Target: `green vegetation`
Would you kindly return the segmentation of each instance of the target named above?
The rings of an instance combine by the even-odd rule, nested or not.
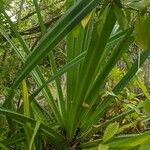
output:
[[[1,20],[0,27],[0,124],[0,149],[5,150],[40,150],[44,149],[55,150],[150,150],[150,133],[149,129],[150,111],[150,97],[148,85],[144,83],[142,76],[143,70],[142,66],[148,60],[150,53],[150,0],[65,0],[16,0],[12,1],[8,0],[4,1],[0,0],[0,16]]]

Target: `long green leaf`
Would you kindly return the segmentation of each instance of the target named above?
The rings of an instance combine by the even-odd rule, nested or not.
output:
[[[75,95],[73,100],[72,101],[70,110],[68,112],[68,125],[67,123],[68,136],[70,137],[74,135],[79,122],[80,116],[78,119],[77,115],[77,111],[78,113],[80,107],[81,107],[85,97],[85,95],[94,77],[91,75],[95,75],[95,72],[97,64],[101,61],[101,57],[103,56],[104,49],[106,45],[112,31],[115,21],[114,15],[112,12],[112,8],[111,6],[107,6],[106,9],[106,13],[102,15],[104,15],[102,19],[103,19],[102,26],[102,30],[99,36],[98,31],[97,29],[99,24],[99,22],[96,24],[95,25],[93,31],[91,43],[88,50],[87,49],[87,54],[85,58],[81,73],[80,74],[80,78],[78,81],[78,85],[75,91]],[[93,74],[90,73],[93,72]],[[72,124],[69,123],[72,122]],[[99,56],[98,54],[99,52]]]
[[[7,146],[14,144],[15,144],[25,141],[25,135],[21,133],[22,134],[16,134],[12,136],[14,137],[10,137],[6,139],[0,141],[0,143],[2,143]]]
[[[63,94],[60,81],[58,78],[54,81],[56,81],[56,84],[59,98],[58,99],[58,106],[63,122],[64,125],[65,123],[65,118],[64,120],[65,110],[65,106],[64,101]],[[38,18],[39,23],[41,28],[41,31],[42,35],[45,35],[47,30],[44,24],[44,22],[41,14],[39,5],[37,1],[35,0],[33,0],[36,11]],[[57,72],[57,67],[55,61],[54,56],[52,52],[53,51],[51,51],[48,56],[50,57],[48,57],[49,59],[51,64],[52,70],[54,74]]]
[[[31,72],[31,71],[43,57],[47,55],[47,53],[55,47],[67,34],[70,31],[80,22],[82,18],[86,15],[95,7],[96,7],[100,0],[80,0],[70,9],[66,12],[66,13],[55,25],[52,29],[48,31],[48,32],[41,40],[38,45],[27,59],[21,70],[16,77],[14,84],[15,87],[19,85],[21,80],[23,80],[28,73]]]
[[[137,134],[125,135],[119,136],[115,138],[111,141],[106,144],[110,147],[109,148],[119,149],[132,148],[139,145],[143,144],[146,140],[150,138],[150,131],[147,131],[141,134]],[[97,140],[96,140],[89,142],[81,144],[81,147],[84,148],[97,147],[102,141],[103,140],[99,139]]]
[[[37,96],[40,91],[44,88],[44,86],[59,77],[69,70],[70,68],[74,67],[78,64],[82,62],[86,54],[86,51],[83,52],[79,55],[73,59],[65,65],[56,73],[51,77],[41,86],[30,96],[33,97]],[[119,32],[119,33],[110,38],[107,44],[106,48],[110,48],[110,46],[116,44],[116,42],[122,38],[124,33],[126,32],[124,30],[123,32]],[[86,49],[85,47],[84,49]]]
[[[98,76],[93,85],[90,92],[88,94],[86,98],[89,101],[85,102],[88,103],[90,106],[90,108],[86,111],[85,112],[81,111],[81,113],[80,117],[83,118],[80,120],[83,120],[82,122],[84,123],[84,119],[85,120],[90,117],[89,116],[90,114],[92,118],[91,112],[93,112],[93,106],[96,101],[97,98],[100,90],[101,90],[104,84],[106,78],[118,60],[122,55],[125,50],[128,49],[128,48],[133,40],[133,39],[134,38],[130,37],[132,33],[133,29],[134,28],[130,28],[119,43],[117,45],[114,49],[114,51],[113,51],[111,56],[108,61],[104,66],[104,67]],[[86,125],[88,123],[86,122],[85,122]],[[93,120],[91,123],[93,124]]]
[[[24,115],[27,115],[25,116],[30,117],[30,111],[29,98],[27,85],[25,80],[23,80],[22,83],[22,91],[23,103]],[[30,123],[27,122],[24,126],[24,129],[26,137],[27,142],[26,146],[29,147],[29,144],[31,136],[31,132],[32,132],[30,127]]]
[[[109,106],[111,106],[112,103],[114,99],[114,97],[109,95],[102,104],[98,105],[98,106],[95,110],[91,116],[85,124],[85,126],[89,128],[90,125],[91,127],[91,123],[94,123],[103,113]],[[127,73],[115,87],[113,90],[113,94],[114,92],[117,96],[124,88],[134,76],[138,70],[139,69],[138,66],[138,60],[135,61],[135,62]],[[140,68],[148,57],[149,57],[150,53],[150,52],[146,50],[146,51],[143,52],[140,57],[141,58],[140,61],[140,66],[139,64]]]
[[[0,108],[0,113],[4,115],[8,116],[14,119],[15,120],[19,121],[21,124],[24,123],[28,122],[34,126],[35,126],[36,122],[34,119],[27,117],[24,115],[17,113],[13,111],[8,110],[3,108]],[[62,143],[60,142],[66,143],[64,137],[62,136],[58,133],[51,128],[53,127],[50,127],[42,123],[41,124],[40,129],[47,132],[50,138],[54,139],[59,142]]]
[[[41,120],[37,120],[33,133],[32,137],[30,141],[29,150],[31,150],[36,136],[41,124]]]
[[[53,100],[53,98],[51,92],[50,92],[48,87],[46,83],[45,86],[41,89],[45,98],[48,102],[50,107],[51,107],[51,109],[54,113],[56,117],[56,118],[60,124],[62,126],[63,126],[61,120],[60,115],[56,106],[56,104]],[[25,57],[21,52],[15,45],[13,42],[8,36],[3,29],[0,29],[1,34],[3,35],[12,47],[15,52],[15,54],[16,52],[22,61],[23,62],[25,61]],[[6,14],[7,19],[15,33],[19,40],[27,55],[29,52],[29,50],[26,44],[18,32],[14,25],[11,21],[9,17]],[[42,85],[46,82],[45,81],[38,67],[36,67],[32,72],[32,74],[35,80],[38,85]],[[9,102],[10,104],[14,95],[14,86],[10,91],[8,97],[5,102],[4,105],[10,105]]]
[[[9,150],[9,148],[8,148],[4,145],[1,143],[0,144],[0,148],[1,146],[2,150]]]

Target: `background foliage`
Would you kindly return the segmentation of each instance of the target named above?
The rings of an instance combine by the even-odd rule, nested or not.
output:
[[[68,149],[73,150],[77,149],[94,150],[113,150],[124,149],[128,150],[132,149],[147,150],[150,146],[148,141],[150,137],[149,126],[150,105],[149,82],[149,66],[150,32],[149,28],[150,24],[150,0],[144,0],[133,1],[129,0],[76,0],[78,1],[70,0],[65,1],[61,0],[17,0],[11,1],[8,0],[4,1],[0,1],[0,16],[1,20],[0,25],[0,113],[0,149],[56,149],[61,150]]]

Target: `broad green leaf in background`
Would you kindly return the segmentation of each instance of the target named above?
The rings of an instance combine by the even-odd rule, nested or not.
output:
[[[108,125],[104,133],[103,140],[104,143],[108,141],[110,139],[118,132],[119,127],[119,123],[115,122],[116,123],[112,123]]]
[[[150,139],[146,140],[140,147],[139,150],[150,150]]]
[[[99,150],[109,150],[109,146],[107,145],[99,144],[98,149]]]
[[[132,148],[142,144],[150,138],[150,132],[148,131],[140,134],[130,134],[130,136],[121,136],[109,142],[109,147],[116,149],[120,149],[122,150],[124,148]]]
[[[136,21],[135,24],[135,39],[140,48],[148,50],[150,49],[150,28],[149,30],[150,24],[150,15],[147,15],[143,16],[138,16]]]
[[[117,137],[114,138],[108,142],[107,143],[107,144],[111,150],[131,150],[131,148],[135,148],[134,147],[142,145],[143,143],[147,141],[150,137],[150,131],[145,131],[144,133],[136,134],[121,135]],[[95,147],[97,146],[98,148],[99,143],[103,142],[102,141],[101,139],[97,139],[97,140],[90,141],[85,143],[83,143],[79,146],[82,148],[88,148]],[[137,148],[136,150],[138,150]]]
[[[150,99],[149,101],[148,99],[144,101],[143,106],[145,112],[149,115],[150,115]]]

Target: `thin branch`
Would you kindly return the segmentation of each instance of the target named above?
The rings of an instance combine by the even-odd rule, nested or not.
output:
[[[33,27],[24,31],[21,31],[20,34],[23,35],[28,35],[40,32],[41,30],[39,25],[37,25]],[[51,24],[52,24],[58,20],[61,16],[61,15],[57,16],[56,16],[51,19],[43,24],[47,27],[45,28],[49,28]]]
[[[25,3],[25,0],[22,0],[20,3],[19,13],[18,14],[17,23],[18,25],[21,20],[21,15],[24,3]]]
[[[32,17],[34,14],[36,14],[36,11],[33,11],[33,12],[29,13],[25,17],[22,18],[21,21],[24,21],[29,18]],[[52,7],[53,5],[55,5],[56,2],[54,4],[51,4],[52,5],[46,6],[41,8],[41,11],[43,11],[49,8],[49,7]],[[62,0],[57,1],[57,3],[62,2]],[[51,13],[53,13],[58,10],[55,10],[54,12],[53,11]],[[62,8],[63,6],[61,7]],[[59,10],[59,9],[58,9]]]

